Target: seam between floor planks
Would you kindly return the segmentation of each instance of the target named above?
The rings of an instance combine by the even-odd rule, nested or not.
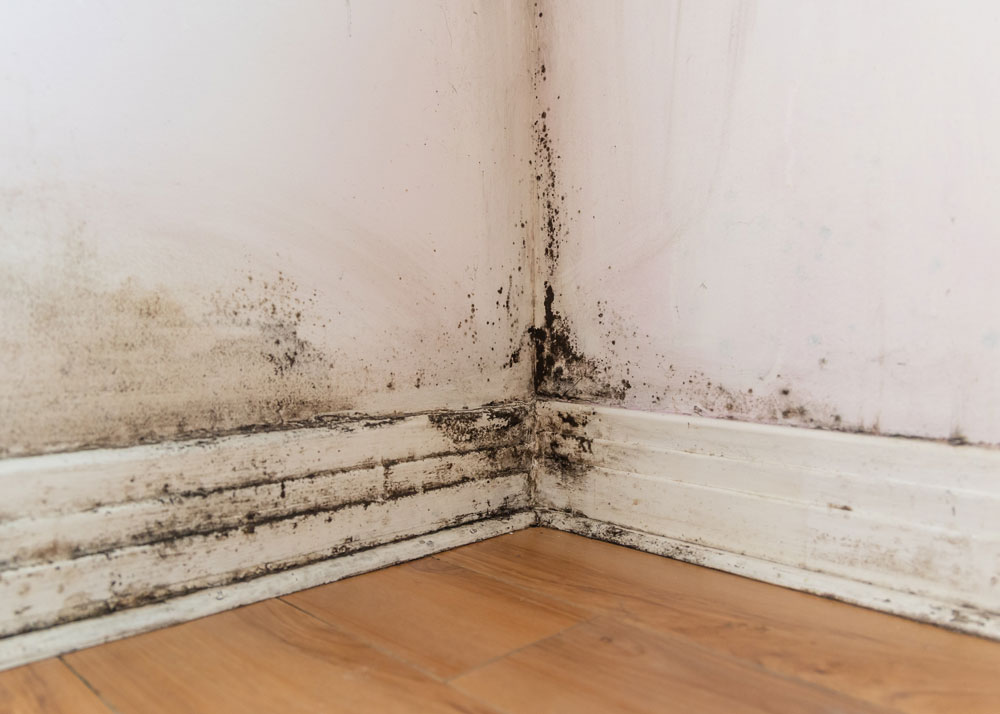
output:
[[[96,688],[66,660],[63,655],[52,658],[57,660],[75,677],[89,690],[100,703],[104,707],[112,714],[120,714],[118,710],[106,700]]]
[[[568,631],[602,617],[608,618],[643,631],[655,638],[666,641],[675,641],[693,649],[747,668],[766,676],[774,677],[796,685],[835,696],[869,707],[885,707],[877,703],[860,698],[848,692],[831,688],[770,669],[752,660],[736,656],[684,636],[667,633],[649,626],[639,618],[613,611],[602,612],[600,609],[574,603],[560,596],[515,582],[496,574],[473,569],[463,564],[451,564],[469,570],[519,589],[556,600],[570,606],[581,607],[591,611],[591,616],[570,625],[555,633],[493,658],[445,681],[449,682],[523,650],[559,636]],[[444,560],[448,550],[432,557]],[[685,563],[666,556],[659,556],[678,563]],[[894,708],[888,711],[899,711]]]
[[[859,703],[867,706],[895,712],[910,711],[909,707],[897,705],[867,694],[852,685],[843,686],[829,685],[771,668],[767,665],[758,663],[748,656],[729,653],[725,649],[712,644],[703,644],[697,639],[681,633],[666,631],[648,623],[641,615],[633,615],[599,605],[580,603],[576,606],[604,615],[662,639],[671,640],[729,660],[735,660],[772,676]],[[646,557],[666,558],[665,562],[714,573],[727,578],[738,577],[746,583],[772,588],[777,592],[791,593],[816,601],[854,610],[860,615],[869,614],[895,621],[899,627],[909,630],[924,628],[970,641],[999,645],[995,641],[967,632],[956,632],[932,623],[919,622],[852,603],[847,603],[756,579],[654,553],[550,527],[539,526],[543,530],[559,536],[582,537],[589,541],[614,549],[625,548],[627,552]],[[435,556],[489,576],[516,587],[563,602],[568,602],[564,596],[531,582],[505,576],[501,565],[484,562],[455,562],[451,551],[446,551]],[[662,605],[662,601],[639,595],[632,595],[638,600],[654,606]],[[878,644],[891,643],[884,637],[867,637],[868,641]],[[583,585],[575,589],[597,592],[602,589]],[[524,549],[521,555],[527,559],[532,558],[532,549]],[[945,688],[950,695],[962,691]],[[453,549],[458,554],[463,548]],[[516,566],[512,566],[511,571],[516,572]],[[932,692],[922,690],[923,695]],[[515,548],[508,553],[520,550]]]
[[[709,659],[721,660],[734,665],[736,669],[745,669],[760,675],[766,680],[773,679],[784,681],[795,687],[827,695],[834,699],[844,700],[844,704],[855,704],[865,711],[877,710],[889,714],[903,714],[902,710],[858,697],[851,693],[825,687],[821,685],[768,669],[758,663],[717,650],[682,636],[668,634],[645,626],[637,620],[610,613],[598,613],[591,617],[568,626],[560,631],[519,647],[472,668],[449,679],[449,683],[493,664],[513,657],[520,652],[556,639],[577,628],[581,628],[600,620],[610,620],[630,628],[639,630],[654,639],[666,643],[674,642],[699,654],[707,655]],[[464,694],[475,697],[475,694],[460,687],[452,685],[457,690]],[[486,702],[490,707],[499,708],[496,703]]]
[[[443,680],[451,686],[455,680],[482,669],[532,647],[561,636],[567,632],[582,625],[591,623],[601,616],[598,614],[575,622],[551,634],[517,647],[509,651],[491,658],[464,671],[451,676]],[[465,691],[455,687],[464,693]],[[496,708],[496,705],[490,704]]]
[[[338,623],[324,618],[286,600],[284,596],[273,598],[325,625],[334,629],[348,637],[352,638],[433,680],[446,683],[445,680],[415,663],[408,660],[389,649],[361,635],[346,630]],[[405,566],[407,563],[403,563],[388,567],[396,567]]]
[[[519,646],[513,649],[493,657],[470,668],[447,677],[439,676],[402,656],[391,651],[362,632],[348,631],[337,621],[324,618],[287,600],[285,595],[275,598],[321,622],[363,642],[367,645],[438,681],[447,684],[460,677],[484,667],[522,650],[557,636],[581,624],[590,622],[603,614],[591,612],[587,617],[578,620],[550,634]],[[556,601],[571,608],[581,607],[567,600],[510,582],[488,573],[484,573],[469,567],[449,562],[450,566],[471,574],[501,583],[521,592],[534,594],[544,599]],[[437,560],[445,562],[437,553],[417,560]],[[417,561],[410,561],[388,567],[404,567]],[[331,583],[323,588],[337,584]],[[455,546],[460,548],[469,546]]]

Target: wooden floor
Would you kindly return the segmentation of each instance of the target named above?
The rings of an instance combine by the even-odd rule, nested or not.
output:
[[[985,712],[1000,713],[1000,644],[564,533],[543,529],[530,529],[392,568],[0,673],[0,713],[57,712],[108,714],[295,712],[658,712]]]

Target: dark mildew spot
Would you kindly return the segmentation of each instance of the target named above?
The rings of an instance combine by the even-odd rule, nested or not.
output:
[[[463,411],[441,411],[428,413],[428,420],[454,443],[460,445],[471,445],[477,448],[485,448],[520,441],[526,441],[530,428],[530,414],[527,405],[517,404],[506,406],[499,406]]]

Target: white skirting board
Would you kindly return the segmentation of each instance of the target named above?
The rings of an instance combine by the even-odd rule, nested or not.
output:
[[[290,429],[177,443],[0,460],[0,669],[236,607],[539,524],[981,635],[1000,639],[1000,451],[923,441],[749,424],[545,400],[533,403],[385,418],[340,419]]]
[[[525,528],[533,525],[535,517],[532,511],[523,511],[512,515],[479,521],[333,558],[309,565],[216,588],[211,588],[151,605],[117,612],[0,640],[0,670],[71,651],[206,616],[244,605],[321,585]]]
[[[540,524],[595,537],[746,576],[989,637],[1000,638],[1000,454],[998,450],[918,440],[761,425],[553,401],[537,402],[539,454],[535,485]]]
[[[512,530],[533,521],[529,499],[533,407],[528,403],[478,409],[409,415],[400,417],[340,419],[293,429],[166,444],[0,460],[0,668],[307,587]]]

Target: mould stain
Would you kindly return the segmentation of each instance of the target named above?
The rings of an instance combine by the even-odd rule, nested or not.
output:
[[[632,385],[626,378],[617,379],[613,377],[612,365],[608,362],[596,360],[581,353],[564,317],[554,309],[555,294],[551,284],[545,282],[544,317],[542,326],[532,328],[531,335],[534,341],[535,353],[534,383],[537,395],[565,399],[603,399],[621,402],[625,399]]]
[[[261,337],[260,355],[273,369],[275,376],[281,377],[290,373],[295,369],[297,363],[324,362],[326,358],[310,343],[299,335],[303,325],[303,309],[312,304],[312,299],[305,300],[298,295],[299,289],[296,283],[279,272],[276,279],[270,283],[259,278],[255,290],[253,275],[247,275],[247,284],[228,293],[216,292],[212,299],[217,315],[224,316],[233,322],[256,330]]]
[[[577,428],[586,426],[590,420],[586,414],[575,414],[559,411],[557,416],[561,423],[573,427]]]
[[[879,433],[877,425],[867,427],[863,425],[853,426],[847,423],[834,407],[788,386],[789,379],[779,374],[755,387],[735,389],[715,381],[702,370],[681,371],[671,364],[661,367],[665,387],[641,383],[648,396],[649,406],[677,413],[716,418],[860,433]]]
[[[544,465],[546,472],[554,476],[560,487],[570,488],[591,470],[593,447],[592,439],[581,435],[545,433],[539,437],[539,458]]]
[[[79,620],[107,615],[114,612],[146,606],[211,588],[217,588],[246,582],[260,577],[351,554],[357,554],[393,543],[413,539],[413,534],[391,539],[377,538],[358,540],[349,536],[325,550],[264,564],[185,582],[166,585],[126,586],[114,588],[110,597],[97,601],[70,602],[54,615],[35,619],[5,633],[5,637],[48,628]],[[332,514],[324,516],[324,512],[304,513],[259,523],[257,528],[247,527],[213,533],[156,545],[161,559],[175,558],[200,540],[208,539],[223,540],[240,533],[250,549],[261,535],[260,526],[282,526],[290,522],[293,527],[320,517],[328,523],[333,520]],[[502,521],[515,517],[526,509],[515,499],[505,496],[498,504],[487,506],[478,512],[438,520],[433,525],[432,532],[487,521]],[[416,497],[420,494],[406,494],[392,500],[403,500]],[[358,507],[354,504],[335,509]],[[111,553],[106,557],[113,558],[118,553]],[[104,554],[92,557],[105,558]]]
[[[388,411],[398,404],[408,407],[434,406],[434,393],[443,389],[454,395],[457,385],[485,390],[485,400],[509,394],[516,384],[521,398],[529,397],[530,346],[525,327],[531,304],[527,275],[519,272],[530,254],[531,227],[523,216],[515,222],[509,251],[517,265],[496,266],[469,266],[462,310],[433,334],[422,332],[418,344],[391,343],[384,355],[339,338],[330,327],[341,313],[320,307],[317,292],[300,286],[290,274],[277,268],[219,267],[208,286],[178,284],[174,277],[122,277],[107,268],[117,255],[101,255],[94,246],[103,244],[85,225],[54,228],[39,237],[38,258],[23,265],[0,264],[0,302],[4,307],[4,330],[0,332],[0,458],[100,448],[111,448],[270,429],[299,424],[323,415],[352,413],[360,404]]]
[[[472,445],[478,448],[487,448],[510,442],[514,440],[527,443],[533,423],[529,407],[525,405],[500,405],[479,409],[459,411],[439,411],[427,413],[428,419],[432,425],[442,432],[456,445]]]
[[[71,567],[84,571],[121,558],[171,562],[189,568],[193,576],[162,584],[152,578],[110,581],[112,596],[98,600],[81,597],[68,598],[62,609],[19,624],[14,634],[157,602],[208,587],[222,586],[410,537],[393,531],[392,538],[349,535],[333,537],[330,550],[316,550],[240,570],[214,573],[205,570],[197,553],[211,552],[216,542],[227,541],[251,553],[303,525],[306,530],[359,519],[361,511],[398,504],[401,509],[423,509],[419,499],[435,498],[438,503],[448,502],[453,488],[456,499],[476,494],[468,510],[455,517],[436,518],[426,524],[427,533],[488,519],[504,519],[529,510],[527,486],[533,461],[534,405],[509,403],[472,410],[423,412],[402,417],[360,416],[334,420],[329,428],[350,433],[384,429],[406,418],[430,437],[439,431],[435,453],[408,454],[394,459],[363,459],[353,465],[304,473],[276,471],[263,460],[251,462],[259,471],[209,489],[180,490],[163,483],[163,495],[130,503],[113,524],[99,508],[82,512],[81,530],[56,543],[39,539],[0,558],[0,567],[40,566],[50,572]],[[472,483],[480,484],[474,492],[467,489]]]
[[[561,157],[555,149],[549,127],[551,107],[540,110],[533,124],[534,148],[533,158],[529,161],[535,185],[536,201],[543,244],[538,269],[542,275],[541,287],[543,312],[536,319],[536,324],[527,331],[534,353],[534,386],[536,395],[566,399],[599,399],[623,401],[631,388],[629,379],[615,377],[611,361],[596,359],[583,353],[568,321],[555,307],[557,295],[554,287],[561,249],[570,236],[566,219],[566,196],[560,185],[556,167]],[[547,80],[546,65],[541,61],[532,78],[537,101],[541,94],[541,84]]]

